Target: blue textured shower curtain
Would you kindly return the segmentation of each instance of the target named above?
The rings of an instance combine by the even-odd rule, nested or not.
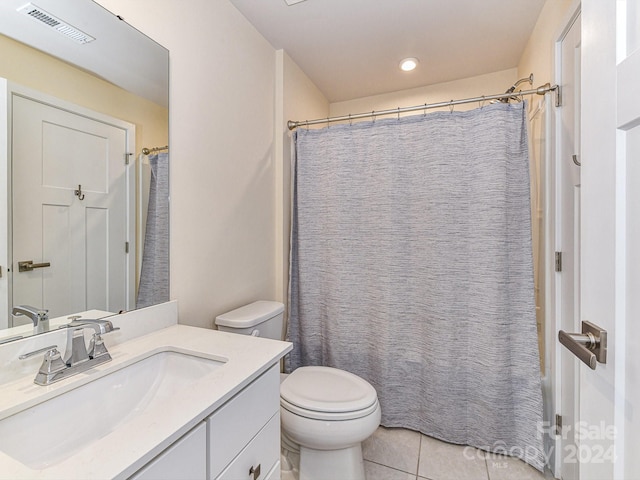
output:
[[[295,345],[286,365],[289,371],[303,365],[325,365],[348,370],[368,380],[376,388],[382,408],[382,425],[408,428],[455,444],[464,444],[519,457],[541,470],[544,465],[542,439],[538,430],[542,421],[542,400],[533,285],[528,158],[525,104],[497,104],[466,112],[442,112],[311,130],[299,129],[295,134],[296,156],[290,276],[288,339]]]
[[[140,308],[168,301],[169,296],[169,153],[161,153],[149,156],[149,161],[151,168],[151,179],[142,265],[136,307]]]

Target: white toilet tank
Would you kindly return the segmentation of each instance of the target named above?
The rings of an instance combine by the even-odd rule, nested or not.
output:
[[[257,336],[279,340],[283,339],[283,316],[284,306],[282,303],[273,301],[258,301],[241,307],[216,317],[215,322],[219,330],[234,333]]]

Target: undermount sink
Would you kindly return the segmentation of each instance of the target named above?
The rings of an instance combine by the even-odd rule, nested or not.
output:
[[[214,360],[174,351],[164,351],[155,354],[0,421],[0,451],[32,469],[41,469],[57,464],[106,436],[117,428],[145,414],[162,413],[173,406],[172,397],[195,381],[224,366],[225,360]]]

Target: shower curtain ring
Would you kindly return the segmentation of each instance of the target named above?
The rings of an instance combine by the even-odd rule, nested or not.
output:
[[[423,114],[426,118],[428,105],[426,102],[424,105],[424,114]]]
[[[450,114],[451,113],[453,113],[454,107],[453,103],[453,99],[451,99],[449,103]]]
[[[330,126],[330,120],[328,116],[326,120],[327,122],[327,128],[331,127]]]
[[[480,102],[479,100],[480,108],[480,109],[484,109],[483,108],[485,104],[485,95],[482,95],[482,98]]]
[[[397,119],[400,120],[400,107],[398,107],[397,111],[397,115],[398,115]]]
[[[372,111],[371,113],[372,119],[372,123],[375,123],[376,119],[375,111]]]
[[[349,125],[352,126],[352,121],[351,114],[347,115],[349,116]]]

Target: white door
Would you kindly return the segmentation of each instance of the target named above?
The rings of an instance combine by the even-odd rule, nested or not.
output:
[[[48,309],[51,317],[92,309],[118,312],[128,308],[129,269],[124,245],[128,239],[128,223],[127,168],[126,164],[127,130],[89,117],[13,93],[12,101],[13,286],[12,291],[13,305],[25,304]],[[35,264],[51,264],[21,272],[18,263],[31,260]]]
[[[595,371],[580,363],[580,413],[579,458],[581,479],[635,479],[640,478],[640,297],[640,193],[640,30],[640,0],[582,0],[582,127],[581,312],[582,320],[589,320],[607,330],[609,338],[607,364],[598,364]]]
[[[558,220],[554,250],[562,255],[556,274],[557,301],[560,309],[558,318],[559,328],[567,332],[580,332],[580,326],[580,184],[580,88],[581,22],[580,15],[577,16],[567,30],[560,43],[558,64],[560,65],[558,83],[561,87],[562,97],[558,128],[559,147],[556,160],[556,176],[558,196],[556,216]],[[579,478],[575,432],[576,416],[578,412],[578,380],[576,358],[568,349],[562,347],[559,351],[561,405],[559,411],[562,417],[562,424],[560,441],[557,446],[561,451],[560,459],[562,463],[561,472],[563,480],[575,480]]]

